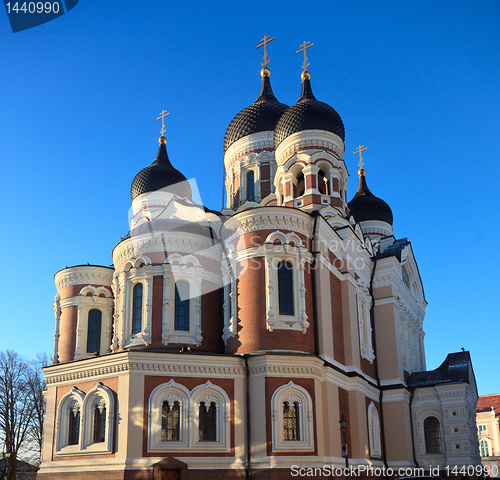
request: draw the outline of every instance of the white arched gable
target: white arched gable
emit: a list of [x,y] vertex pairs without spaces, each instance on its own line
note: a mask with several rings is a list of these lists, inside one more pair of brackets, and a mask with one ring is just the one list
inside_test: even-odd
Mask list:
[[[172,380],[158,386],[151,392],[148,403],[148,423],[148,451],[164,451],[168,445],[168,449],[185,449],[189,444],[189,434],[188,423],[190,391],[184,386]],[[179,403],[179,439],[176,441],[162,441],[162,408],[164,402],[167,402],[170,409],[176,401]]]
[[109,290],[104,287],[95,287],[91,285],[87,285],[87,286],[82,288],[79,293],[79,295],[85,296],[89,293],[93,296],[99,296],[102,294],[107,298],[112,296]]
[[[277,388],[274,392],[271,399],[272,439],[272,445],[273,451],[291,452],[302,451],[314,451],[313,404],[311,396],[306,389],[290,381],[289,383]],[[285,402],[293,403],[297,402],[299,406],[299,431],[300,436],[297,440],[291,441],[284,440],[284,431],[283,407]]]
[[[83,418],[86,420],[83,422],[82,443],[82,449],[86,449],[87,453],[112,453],[113,431],[114,418],[115,414],[114,401],[114,396],[111,390],[100,382],[97,382],[96,386],[86,394],[83,405]],[[95,407],[106,411],[105,424],[105,438],[104,442],[97,443],[93,443],[94,431],[94,411]]]
[[184,265],[192,267],[197,267],[201,266],[199,261],[194,255],[190,254],[183,256],[178,253],[172,253],[166,258],[164,262],[172,265],[176,263],[180,265]]
[[80,446],[82,437],[80,428],[80,434],[79,443],[76,445],[68,445],[68,441],[69,415],[82,411],[85,394],[76,387],[71,387],[73,388],[62,397],[59,403],[57,411],[56,436],[56,452],[63,453],[70,450],[71,452],[80,450]]
[[265,243],[269,243],[274,244],[275,241],[278,240],[280,241],[282,245],[287,244],[294,243],[294,246],[298,247],[303,246],[300,237],[296,233],[292,232],[285,234],[277,229],[276,231],[269,234],[266,239]]

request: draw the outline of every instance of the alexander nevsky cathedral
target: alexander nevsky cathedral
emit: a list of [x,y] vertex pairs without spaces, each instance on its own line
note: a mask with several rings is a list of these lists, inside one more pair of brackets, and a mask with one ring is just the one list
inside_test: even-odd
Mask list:
[[[118,480],[287,479],[308,468],[353,466],[429,468],[480,464],[475,417],[477,393],[469,352],[449,353],[437,370],[426,371],[423,324],[427,302],[410,240],[394,233],[392,208],[370,190],[362,161],[363,145],[356,150],[360,160],[357,191],[347,192],[348,171],[344,157],[345,126],[337,110],[314,95],[305,53],[310,44],[303,42],[304,70],[295,92],[285,92],[292,106],[279,102],[271,87],[266,45],[272,39],[265,37],[261,88],[255,101],[236,114],[226,130],[223,143],[227,205],[222,211],[211,210],[193,201],[193,186],[177,168],[182,160],[168,157],[164,127],[154,162],[137,162],[138,175],[130,179],[132,210],[128,232],[112,250],[113,267],[88,264],[68,267],[56,273],[54,353],[51,366],[46,367],[46,414],[40,479]],[[154,157],[153,144],[144,146],[144,158]],[[316,92],[319,98],[328,100],[329,92]]]

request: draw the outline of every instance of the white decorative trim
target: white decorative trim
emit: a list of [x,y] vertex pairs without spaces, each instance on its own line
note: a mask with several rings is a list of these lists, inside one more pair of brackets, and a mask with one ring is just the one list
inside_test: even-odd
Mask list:
[[81,450],[82,438],[82,419],[83,415],[80,413],[79,442],[75,445],[68,445],[69,415],[75,414],[81,411],[85,396],[85,394],[75,387],[71,387],[73,388],[63,396],[59,402],[57,409],[57,414],[55,438],[55,455],[72,455],[76,454]]
[[265,131],[263,132],[258,132],[244,137],[238,140],[227,149],[224,155],[224,164],[227,171],[234,166],[235,161],[239,158],[245,155],[258,150],[266,150],[269,152],[274,152],[274,131]]
[[366,359],[372,364],[374,359],[375,358],[372,339],[372,331],[370,314],[371,308],[371,297],[369,294],[368,286],[362,282],[362,278],[358,278],[357,298],[358,320],[359,328],[360,350],[361,356]]
[[77,266],[73,267],[69,267],[55,274],[55,282],[58,293],[62,289],[70,286],[79,285],[90,285],[88,284],[110,286],[113,278],[113,269],[102,266]]
[[[190,418],[189,411],[189,405],[190,391],[184,386],[172,380],[168,382],[157,386],[150,394],[148,405],[148,426],[147,447],[149,452],[177,450],[186,450],[189,444],[189,438],[188,419]],[[168,401],[169,405],[175,401],[179,401],[179,441],[162,441],[161,437],[162,431],[162,406],[164,401]]]
[[344,144],[340,137],[335,134],[334,133],[322,130],[304,130],[306,131],[297,132],[286,138],[276,149],[275,155],[277,164],[279,166],[283,165],[290,155],[300,149],[305,149],[309,148],[314,149],[329,150],[333,152],[339,159],[343,159],[344,149]]
[[[275,390],[271,399],[272,446],[273,451],[278,452],[309,452],[314,451],[313,402],[307,390],[291,381],[287,384],[283,385]],[[284,438],[283,405],[285,401],[290,401],[299,403],[299,439],[294,441],[286,440]]]
[[[99,381],[94,388],[87,393],[83,402],[82,413],[83,411],[82,422],[83,430],[82,435],[81,454],[101,454],[112,453],[113,444],[114,422],[115,413],[114,402],[114,393]],[[106,409],[105,428],[105,440],[101,443],[93,443],[94,421],[94,408]]]
[[[300,247],[296,247],[270,244],[266,244],[265,249],[266,253],[265,260],[266,304],[266,325],[268,330],[272,332],[275,329],[298,330],[305,334],[310,325],[306,311],[305,296],[306,292],[304,270],[307,259],[302,256],[302,252]],[[278,266],[280,262],[289,262],[293,268],[293,282],[294,312],[293,316],[279,314],[279,295]]]
[[[164,304],[162,325],[166,328],[162,332],[162,340],[163,344],[175,343],[188,344],[199,346],[203,340],[201,326],[201,299],[202,291],[201,287],[204,270],[197,258],[192,255],[183,256],[177,253],[173,253],[165,259],[164,269],[165,275],[169,278],[164,283],[169,300]],[[184,281],[188,283],[190,288],[189,309],[190,314],[189,325],[189,331],[181,331],[175,330],[175,284],[180,281]],[[164,291],[164,303],[165,301],[165,289]]]

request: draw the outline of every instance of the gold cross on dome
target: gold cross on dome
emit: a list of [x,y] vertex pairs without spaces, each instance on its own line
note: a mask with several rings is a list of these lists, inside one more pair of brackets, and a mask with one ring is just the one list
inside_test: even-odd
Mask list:
[[368,149],[365,147],[361,145],[359,145],[359,146],[355,152],[352,153],[354,154],[359,153],[360,159],[358,166],[360,167],[360,169],[357,174],[364,175],[364,171],[365,172],[363,168],[364,163],[363,161],[361,152]]
[[314,46],[314,44],[310,44],[310,42],[308,42],[304,41],[302,45],[300,46],[301,48],[295,53],[297,54],[301,52],[305,53],[304,54],[304,61],[302,67],[305,71],[306,70],[309,65],[306,53],[306,50]]
[[256,47],[257,49],[263,46],[264,46],[264,52],[263,63],[260,64],[264,67],[267,67],[267,64],[271,61],[267,59],[268,52],[267,51],[267,43],[268,43],[274,40],[274,37],[266,36],[264,33],[264,38],[262,39],[260,44]]
[[161,110],[163,111],[159,114],[160,116],[156,119],[158,120],[162,119],[162,127],[161,131],[160,131],[163,136],[165,132],[166,131],[164,121],[165,116],[171,115],[165,110]]

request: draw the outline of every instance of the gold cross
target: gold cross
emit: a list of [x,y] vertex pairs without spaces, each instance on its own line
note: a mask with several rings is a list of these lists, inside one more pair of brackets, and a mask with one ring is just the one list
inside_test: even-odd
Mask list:
[[307,63],[307,59],[306,50],[311,47],[315,45],[305,41],[304,42],[300,47],[302,47],[295,53],[297,54],[303,51],[304,53],[304,62],[302,66],[302,67],[305,71],[309,65],[308,61]]
[[262,66],[267,67],[267,64],[271,61],[266,59],[268,54],[267,51],[267,43],[268,43],[274,40],[274,37],[266,36],[264,33],[264,38],[262,39],[260,44],[256,47],[257,49],[263,46],[264,46],[264,53],[263,62],[265,63],[261,63]]
[[164,117],[169,115],[171,114],[164,110],[162,110],[159,117],[156,119],[158,120],[162,119],[162,127],[161,131],[160,131],[162,135],[166,132],[164,121]]
[[352,153],[354,154],[359,153],[360,159],[360,161],[358,165],[360,167],[359,174],[364,174],[364,170],[363,167],[364,163],[363,161],[361,152],[368,149],[366,147],[359,145],[358,149],[354,152]]

